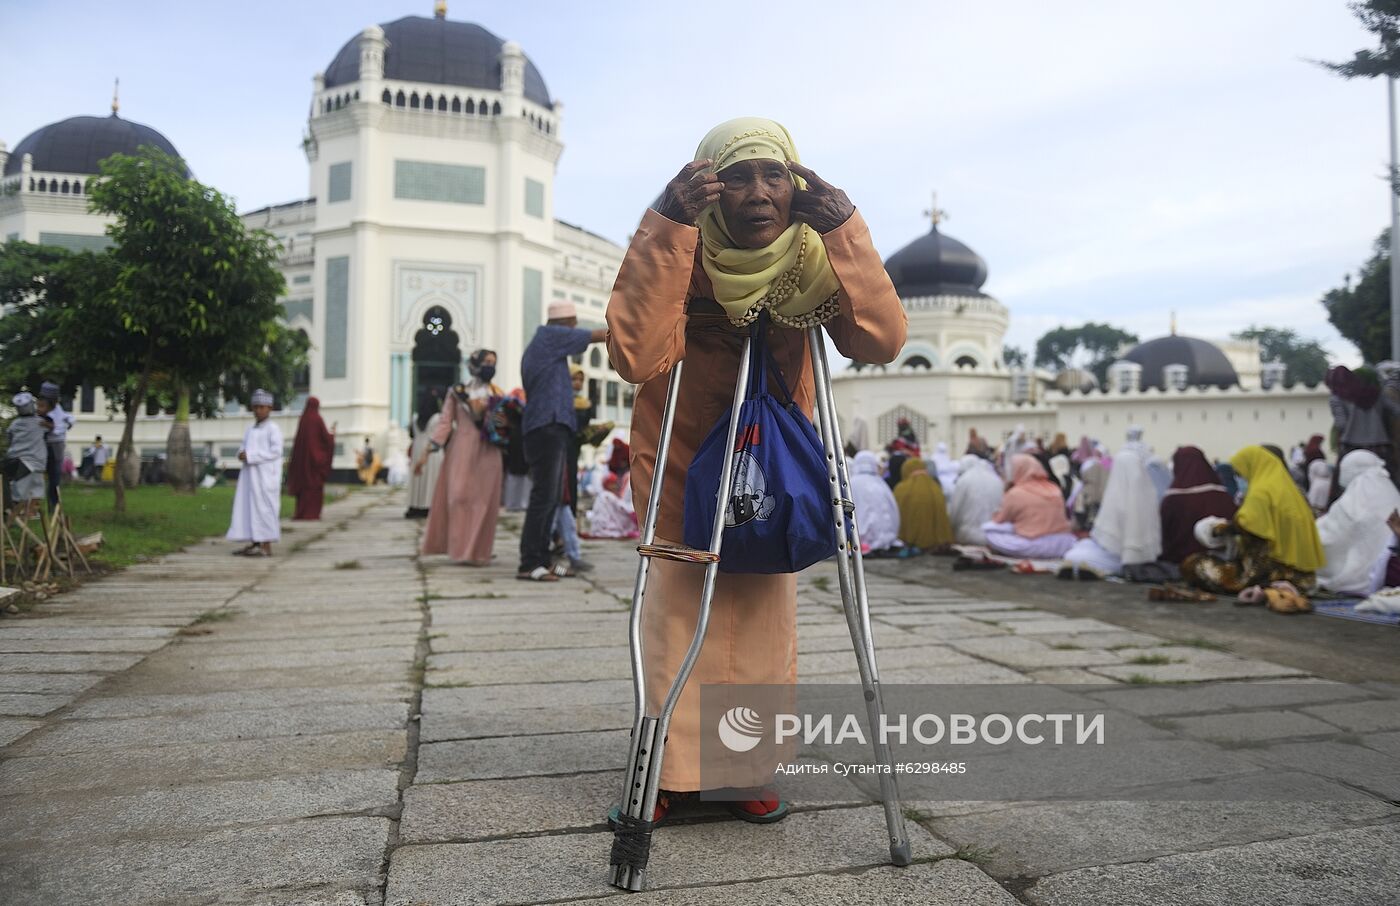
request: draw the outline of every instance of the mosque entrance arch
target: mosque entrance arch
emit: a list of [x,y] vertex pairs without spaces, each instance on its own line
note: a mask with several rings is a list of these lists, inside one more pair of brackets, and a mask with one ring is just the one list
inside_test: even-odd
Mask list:
[[433,306],[425,312],[420,329],[415,333],[412,354],[412,375],[411,400],[416,414],[435,389],[441,391],[461,381],[462,356],[457,333],[453,330],[451,314],[442,306]]

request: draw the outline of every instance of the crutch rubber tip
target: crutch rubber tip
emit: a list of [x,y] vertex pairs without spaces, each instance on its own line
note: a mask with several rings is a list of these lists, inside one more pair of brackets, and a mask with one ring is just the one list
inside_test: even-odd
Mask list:
[[890,851],[892,864],[898,867],[905,867],[912,864],[911,848],[908,839],[900,842],[891,844]]

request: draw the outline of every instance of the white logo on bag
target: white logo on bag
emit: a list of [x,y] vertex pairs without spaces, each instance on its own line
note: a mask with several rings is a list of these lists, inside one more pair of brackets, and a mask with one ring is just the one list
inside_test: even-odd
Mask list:
[[766,521],[771,515],[776,505],[775,497],[766,492],[766,478],[756,459],[746,450],[735,451],[732,468],[734,473],[733,492],[726,507],[725,520],[726,528],[743,525],[755,519]]
[[758,745],[763,735],[763,726],[759,714],[750,708],[742,707],[733,707],[723,714],[718,725],[719,736],[724,745],[732,751],[741,753],[750,751]]

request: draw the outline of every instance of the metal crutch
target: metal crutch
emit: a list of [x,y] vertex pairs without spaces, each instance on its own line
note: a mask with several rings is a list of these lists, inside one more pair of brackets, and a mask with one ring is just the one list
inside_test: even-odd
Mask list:
[[[644,890],[653,826],[651,819],[656,804],[666,738],[671,716],[702,649],[707,629],[716,580],[734,459],[732,455],[724,457],[717,493],[717,503],[708,552],[654,545],[655,534],[683,363],[676,363],[669,380],[647,512],[638,549],[640,556],[629,621],[629,644],[633,670],[634,716],[629,757],[610,857],[609,884],[630,891]],[[651,557],[706,564],[696,630],[660,710],[655,716],[646,714],[644,667],[641,646],[641,617]],[[732,452],[748,386],[752,340],[746,337],[741,354],[725,449]]]
[[841,434],[833,400],[824,340],[820,327],[807,328],[809,352],[812,363],[816,396],[815,416],[826,455],[828,476],[832,491],[832,513],[835,524],[837,541],[836,563],[844,611],[854,647],[873,743],[876,762],[885,769],[878,775],[890,842],[891,862],[897,866],[911,865],[911,851],[898,792],[890,747],[880,736],[884,707],[876,660],[858,528]]

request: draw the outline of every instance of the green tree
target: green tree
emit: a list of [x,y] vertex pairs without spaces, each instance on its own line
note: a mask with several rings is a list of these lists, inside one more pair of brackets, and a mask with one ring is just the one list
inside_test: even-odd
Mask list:
[[1008,367],[1015,368],[1023,368],[1027,364],[1028,356],[1027,351],[1020,347],[1005,344],[1003,347],[1003,360]]
[[1379,76],[1400,76],[1400,51],[1396,48],[1400,40],[1400,0],[1364,0],[1364,2],[1350,2],[1348,6],[1364,27],[1378,38],[1379,48],[1358,50],[1351,60],[1339,63],[1323,62],[1320,64],[1346,78],[1373,78]]
[[1102,386],[1106,381],[1108,368],[1116,358],[1120,347],[1138,343],[1138,336],[1106,323],[1089,322],[1079,327],[1060,327],[1048,332],[1037,341],[1034,360],[1037,366],[1062,370],[1073,367],[1083,368],[1092,371]]
[[168,443],[168,470],[176,487],[192,488],[194,475],[188,425],[191,398],[212,396],[231,370],[246,369],[258,358],[289,347],[279,340],[283,280],[276,267],[277,247],[269,233],[245,230],[229,198],[189,177],[182,160],[145,146],[135,155],[114,155],[101,162],[101,178],[91,190],[92,208],[115,217],[107,231],[114,243],[110,253],[115,265],[111,287],[99,299],[119,320],[130,341],[126,373],[136,379],[125,407],[126,419],[118,455],[117,511],[125,511],[123,487],[130,477],[133,432],[138,407],[152,389],[164,384],[176,398],[176,414]]
[[1329,290],[1320,301],[1327,311],[1329,321],[1343,337],[1354,344],[1366,362],[1377,362],[1389,358],[1391,346],[1390,279],[1390,232],[1387,228],[1375,241],[1370,259],[1360,268],[1358,280],[1353,283],[1349,275],[1342,287]]
[[1281,361],[1287,368],[1286,387],[1300,382],[1309,386],[1316,386],[1324,379],[1328,366],[1327,352],[1319,342],[1302,338],[1295,330],[1264,327],[1251,325],[1248,329],[1234,333],[1232,338],[1240,340],[1254,340],[1259,343],[1262,357],[1265,361]]

